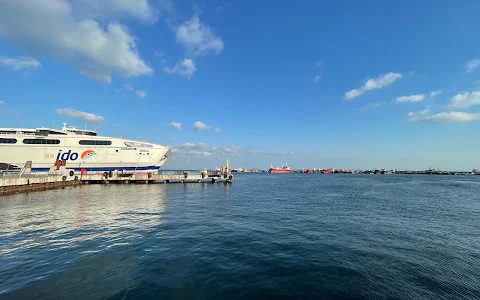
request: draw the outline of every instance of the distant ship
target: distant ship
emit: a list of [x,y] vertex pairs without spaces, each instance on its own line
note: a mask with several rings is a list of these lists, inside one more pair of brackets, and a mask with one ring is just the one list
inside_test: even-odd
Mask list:
[[291,173],[291,169],[285,164],[284,166],[283,164],[281,168],[271,166],[271,167],[268,171],[268,172],[273,173]]

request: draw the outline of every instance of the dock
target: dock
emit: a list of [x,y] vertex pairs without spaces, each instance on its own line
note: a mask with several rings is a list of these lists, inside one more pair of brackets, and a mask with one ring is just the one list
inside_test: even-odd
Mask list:
[[190,172],[165,172],[156,174],[152,173],[140,173],[124,174],[116,172],[105,172],[101,174],[81,174],[78,179],[79,180],[86,184],[103,184],[112,183],[116,184],[129,183],[141,183],[145,184],[154,183],[200,183],[204,182],[215,183],[219,182],[231,183],[233,182],[234,176],[228,172],[221,170],[223,171],[203,171],[194,174]]
[[228,184],[233,182],[234,177],[225,167],[220,170],[194,172],[186,171],[169,171],[157,173],[150,172],[146,173],[125,173],[118,171],[114,171],[91,174],[80,174],[76,173],[72,170],[63,168],[48,174],[39,174],[20,172],[6,172],[0,173],[0,196],[5,195],[61,188],[86,184],[136,184],[181,183],[223,183]]
[[67,179],[63,174],[44,174],[40,175],[34,174],[0,174],[0,196],[5,195],[26,192],[30,192],[62,188],[70,186],[76,186],[82,184],[80,180],[75,180],[75,177]]

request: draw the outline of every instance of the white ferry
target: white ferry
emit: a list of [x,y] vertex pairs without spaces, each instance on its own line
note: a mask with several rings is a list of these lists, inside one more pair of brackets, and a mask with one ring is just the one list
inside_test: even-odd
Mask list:
[[17,170],[23,168],[27,161],[31,161],[32,172],[48,172],[55,163],[60,160],[64,161],[67,168],[79,172],[92,173],[118,170],[122,172],[152,172],[157,173],[171,153],[169,148],[161,145],[119,138],[98,136],[96,131],[79,129],[74,127],[67,127],[65,122],[62,130],[47,128],[28,129],[20,128],[0,128],[0,170]]

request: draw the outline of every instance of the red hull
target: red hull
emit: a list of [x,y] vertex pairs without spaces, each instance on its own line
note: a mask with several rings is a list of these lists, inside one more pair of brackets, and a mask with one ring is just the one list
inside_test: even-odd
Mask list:
[[289,169],[282,169],[270,168],[269,171],[271,173],[291,173],[291,170]]

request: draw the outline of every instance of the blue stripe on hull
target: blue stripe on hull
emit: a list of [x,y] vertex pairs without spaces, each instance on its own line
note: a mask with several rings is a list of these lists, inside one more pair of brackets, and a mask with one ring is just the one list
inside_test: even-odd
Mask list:
[[[125,170],[126,171],[145,171],[149,170],[153,171],[158,170],[162,167],[157,166],[153,166],[133,167],[98,167],[90,168],[86,167],[84,168],[68,167],[67,165],[66,169],[71,169],[80,172],[82,168],[83,169],[87,172],[97,172],[114,171],[116,170],[121,171]],[[32,172],[47,172],[51,169],[49,168],[32,168]]]

